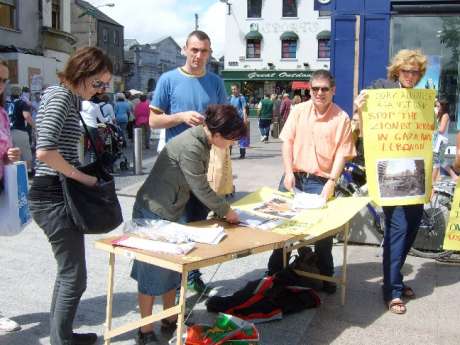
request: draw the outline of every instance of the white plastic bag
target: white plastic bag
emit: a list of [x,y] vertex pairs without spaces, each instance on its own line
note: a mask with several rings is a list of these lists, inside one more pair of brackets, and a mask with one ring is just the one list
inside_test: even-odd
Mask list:
[[4,166],[4,176],[3,180],[4,186],[4,190],[0,195],[0,235],[5,236],[11,236],[20,233],[30,221],[31,219],[28,202],[28,189],[27,168],[25,162],[19,162]]

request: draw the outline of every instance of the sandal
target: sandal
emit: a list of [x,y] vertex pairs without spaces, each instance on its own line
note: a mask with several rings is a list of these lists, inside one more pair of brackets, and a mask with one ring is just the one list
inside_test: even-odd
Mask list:
[[416,295],[414,291],[411,287],[407,286],[403,287],[402,296],[408,299],[415,299],[416,297]]
[[164,332],[171,333],[175,331],[177,327],[177,318],[173,320],[163,319],[161,321],[161,331]]
[[405,314],[407,310],[404,302],[399,298],[396,298],[388,302],[388,310],[393,313],[396,314],[400,315]]

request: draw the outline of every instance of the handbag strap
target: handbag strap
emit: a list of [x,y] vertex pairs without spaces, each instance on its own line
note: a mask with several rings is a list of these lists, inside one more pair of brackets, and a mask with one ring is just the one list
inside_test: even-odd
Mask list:
[[86,134],[95,153],[97,160],[98,161],[100,162],[101,161],[101,157],[96,148],[96,146],[91,135],[90,134],[86,124],[83,119],[82,115],[81,114],[79,110],[78,113],[80,120],[83,125]]

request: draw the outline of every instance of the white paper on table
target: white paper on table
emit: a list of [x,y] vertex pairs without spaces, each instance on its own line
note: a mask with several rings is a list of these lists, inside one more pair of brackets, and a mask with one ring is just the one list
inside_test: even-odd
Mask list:
[[179,244],[171,243],[164,242],[141,238],[130,236],[124,236],[112,242],[113,244],[126,247],[144,250],[155,252],[160,252],[169,254],[180,255],[184,255],[188,253],[195,247],[195,243],[191,242]]
[[284,220],[279,219],[275,219],[267,217],[263,217],[240,209],[236,209],[235,212],[239,215],[240,221],[239,225],[247,227],[257,228],[263,230],[270,230],[281,224]]
[[315,194],[303,192],[295,188],[294,193],[293,208],[298,209],[314,209],[321,208],[325,207],[326,203],[326,199],[320,196],[319,194]]

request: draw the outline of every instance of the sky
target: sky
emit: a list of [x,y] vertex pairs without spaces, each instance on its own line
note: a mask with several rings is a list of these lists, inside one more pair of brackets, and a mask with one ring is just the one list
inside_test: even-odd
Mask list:
[[103,12],[119,23],[124,26],[124,39],[132,38],[137,39],[141,44],[154,42],[163,37],[172,36],[181,47],[184,45],[186,37],[195,27],[195,13],[199,14],[199,29],[204,31],[211,37],[211,46],[213,50],[213,56],[218,59],[223,55],[223,47],[225,36],[225,17],[227,9],[226,5],[218,0],[105,0],[86,0],[94,6],[98,6],[110,3],[115,3],[114,7],[103,6],[98,9]]

